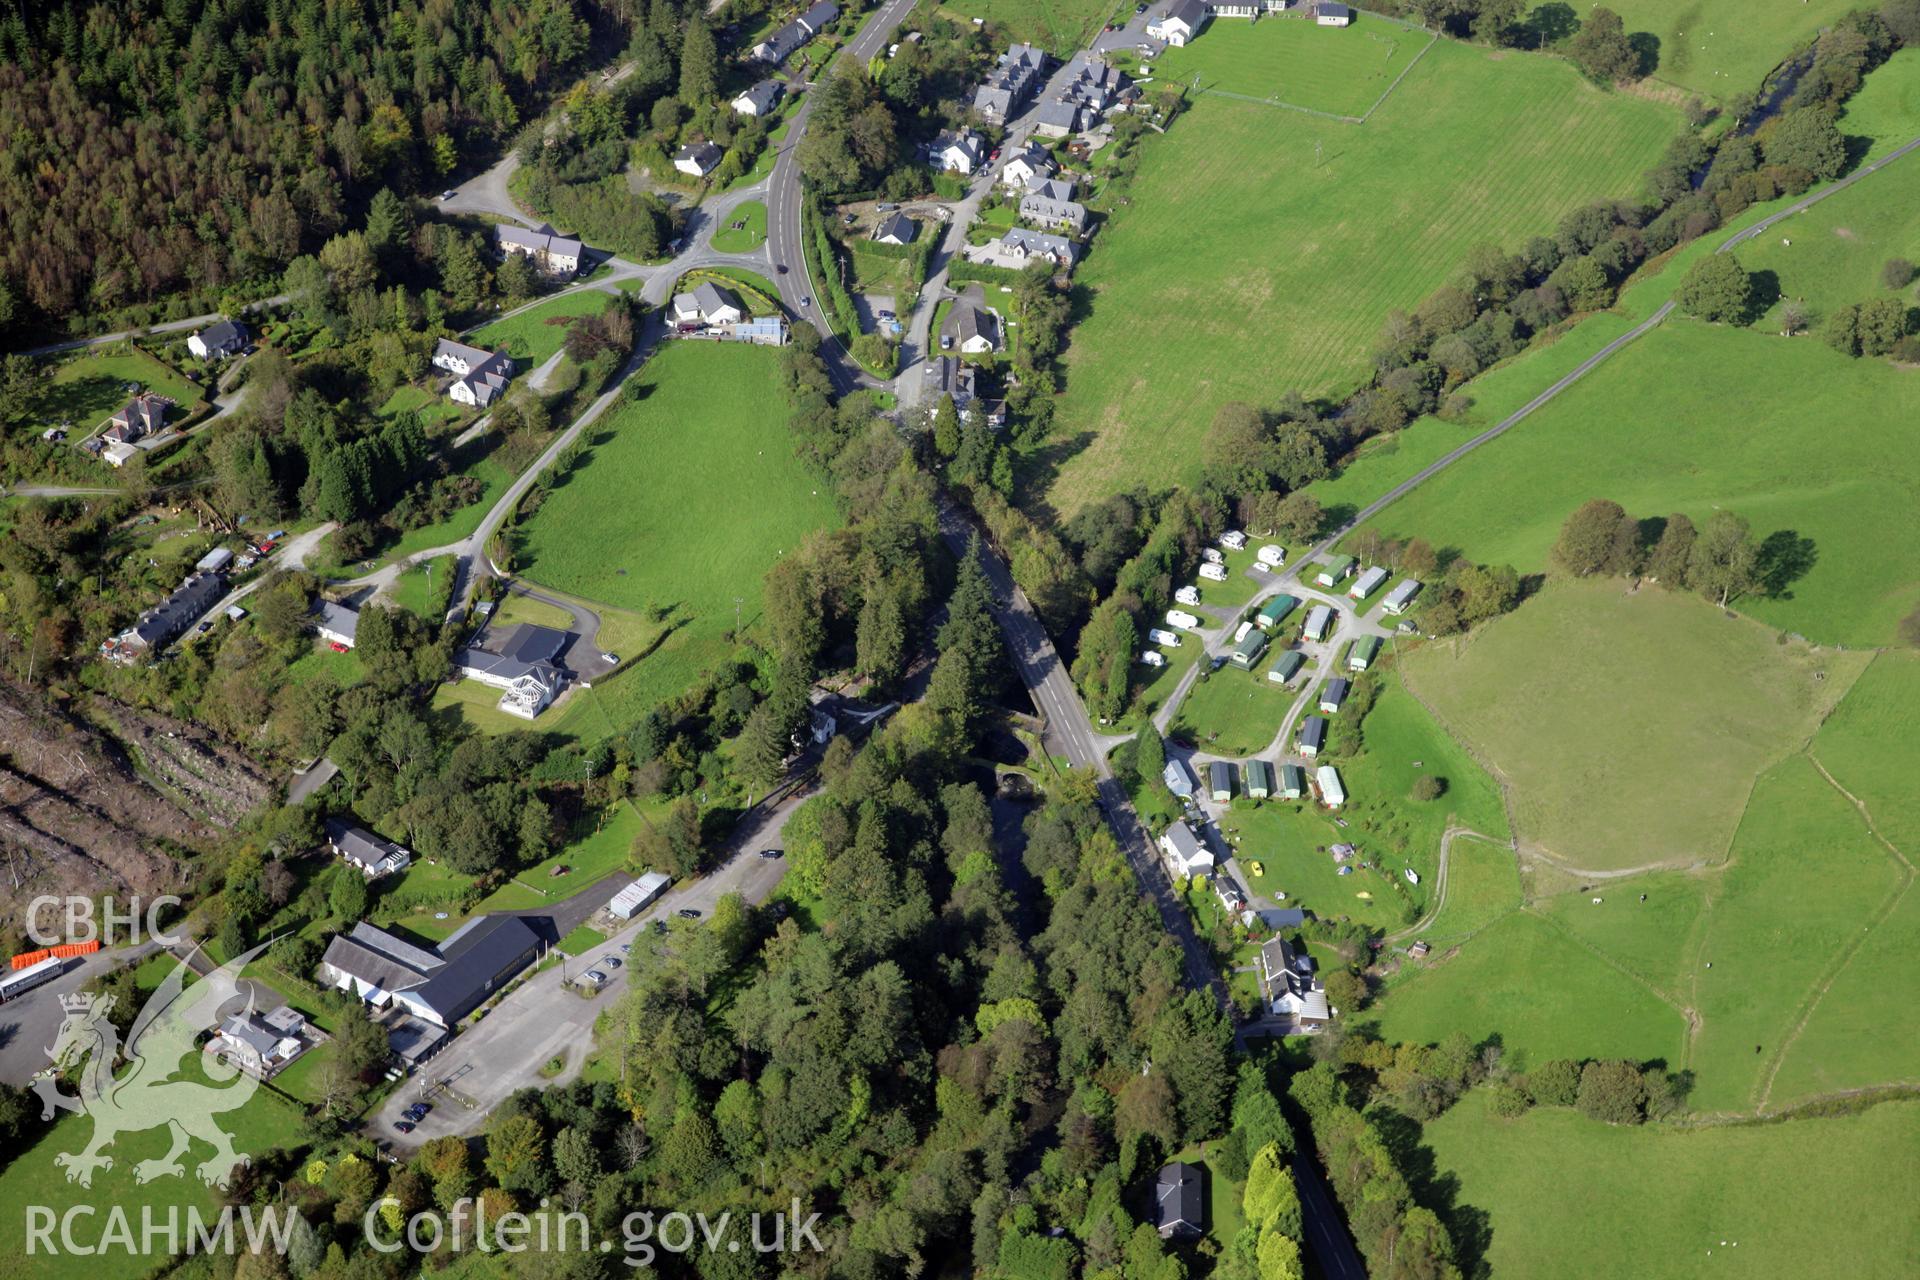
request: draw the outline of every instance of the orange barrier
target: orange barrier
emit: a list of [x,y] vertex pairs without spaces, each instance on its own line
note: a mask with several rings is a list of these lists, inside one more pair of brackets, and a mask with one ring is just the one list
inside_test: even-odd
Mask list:
[[10,962],[11,969],[16,971],[24,969],[54,957],[65,959],[96,953],[102,948],[98,939],[86,942],[62,944],[13,956]]

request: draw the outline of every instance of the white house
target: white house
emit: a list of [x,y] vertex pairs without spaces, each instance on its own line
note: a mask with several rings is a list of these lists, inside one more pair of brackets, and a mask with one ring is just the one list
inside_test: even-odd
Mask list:
[[943,133],[929,146],[929,162],[936,169],[970,176],[980,164],[984,153],[981,137],[968,129],[957,132]]
[[688,292],[675,295],[671,303],[676,323],[714,325],[736,323],[746,318],[745,311],[735,293],[704,280]]
[[1058,266],[1069,266],[1077,260],[1077,248],[1072,242],[1058,235],[1012,227],[991,245],[994,251],[1004,257],[1021,260],[1044,259]]
[[784,86],[778,81],[768,78],[759,81],[733,99],[729,105],[738,114],[754,117],[766,116],[774,110],[783,92]]
[[974,300],[963,296],[954,302],[941,327],[940,342],[942,349],[950,350],[956,348],[966,354],[988,354],[998,349],[1000,329],[998,318]]
[[896,211],[883,218],[876,226],[872,234],[872,239],[878,243],[901,246],[911,243],[917,236],[917,224],[904,213]]
[[457,673],[503,691],[497,709],[524,719],[534,719],[565,687],[569,674],[558,665],[558,658],[571,639],[570,633],[522,622],[502,636],[494,636],[491,626],[473,643],[455,654],[451,664]]
[[1307,11],[1314,19],[1317,25],[1331,27],[1346,27],[1352,23],[1352,10],[1348,5],[1337,0],[1313,0],[1308,6]]
[[358,612],[350,607],[327,600],[321,599],[316,601],[311,614],[315,631],[321,640],[344,649],[351,649],[356,643]]
[[360,871],[366,879],[372,880],[404,870],[411,862],[411,852],[360,827],[337,820],[330,820],[326,826],[330,848],[335,855]]
[[1198,34],[1210,15],[1207,5],[1200,0],[1166,0],[1149,19],[1144,31],[1148,36],[1163,41],[1174,47],[1183,47]]
[[475,407],[489,406],[506,388],[513,374],[513,362],[504,350],[490,352],[444,337],[437,342],[431,361],[433,366],[454,375],[454,379],[448,388],[448,397],[458,403]]
[[697,179],[704,179],[718,167],[724,156],[722,149],[709,140],[685,145],[675,154],[673,163],[676,170]]
[[1056,167],[1049,153],[1037,143],[1030,142],[1021,150],[1004,161],[999,178],[1002,185],[1013,190],[1023,190],[1029,188],[1034,182],[1044,180],[1056,172]]
[[583,245],[579,240],[561,236],[548,227],[529,230],[505,224],[495,226],[495,247],[503,262],[508,254],[523,254],[549,275],[561,278],[570,278],[578,272],[583,258]]
[[288,1006],[282,1005],[263,1015],[249,1008],[228,1018],[216,1036],[207,1043],[204,1052],[224,1060],[259,1079],[267,1079],[289,1064],[306,1049],[304,1016]]
[[249,337],[244,326],[233,321],[221,320],[189,336],[187,344],[190,353],[199,359],[206,360],[236,353],[246,346]]
[[1170,872],[1177,878],[1213,874],[1215,867],[1214,855],[1184,821],[1176,821],[1164,833],[1159,843],[1168,863]]

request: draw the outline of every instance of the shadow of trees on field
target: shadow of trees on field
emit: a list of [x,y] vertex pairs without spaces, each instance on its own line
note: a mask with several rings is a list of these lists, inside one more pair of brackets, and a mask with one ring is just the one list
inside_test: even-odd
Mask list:
[[1763,594],[1769,598],[1786,600],[1794,598],[1790,586],[1809,572],[1818,561],[1817,546],[1812,539],[1800,535],[1793,529],[1776,530],[1760,543],[1755,568]]
[[1461,1274],[1471,1280],[1486,1280],[1490,1273],[1487,1257],[1492,1238],[1490,1215],[1486,1210],[1461,1202],[1459,1177],[1439,1169],[1432,1149],[1424,1145],[1422,1124],[1389,1107],[1375,1107],[1368,1113],[1392,1155],[1392,1164],[1403,1173],[1415,1202],[1430,1209],[1447,1229]]

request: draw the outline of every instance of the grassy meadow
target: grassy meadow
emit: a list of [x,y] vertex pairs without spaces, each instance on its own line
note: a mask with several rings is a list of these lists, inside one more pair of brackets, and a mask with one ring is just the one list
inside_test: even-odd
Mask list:
[[1521,905],[1522,889],[1513,852],[1502,844],[1486,841],[1456,838],[1449,853],[1445,901],[1428,927],[1419,935],[1437,949],[1462,942]]
[[[1600,91],[1562,62],[1444,42],[1435,45],[1366,126],[1354,126],[1205,94],[1169,132],[1144,151],[1128,205],[1116,211],[1079,278],[1085,317],[1075,327],[1049,465],[1059,464],[1048,500],[1062,514],[1131,485],[1163,486],[1197,468],[1199,443],[1218,405],[1231,399],[1270,403],[1291,388],[1310,394],[1342,394],[1366,376],[1370,345],[1390,309],[1412,306],[1453,275],[1471,245],[1488,240],[1510,245],[1549,230],[1564,213],[1597,197],[1631,194],[1680,122],[1674,110],[1653,101]],[[1255,38],[1246,27],[1222,22],[1195,46]],[[1223,252],[1196,253],[1195,245],[1231,246]]]
[[1864,657],[1779,643],[1759,625],[1727,618],[1696,598],[1647,587],[1630,595],[1619,580],[1551,583],[1516,612],[1460,640],[1429,644],[1402,657],[1404,677],[1512,788],[1513,810],[1523,844],[1572,866],[1608,870],[1662,864],[1717,863],[1724,858],[1756,776],[1803,745],[1864,665]]
[[1801,43],[1848,12],[1862,6],[1851,0],[1628,0],[1615,0],[1607,6],[1619,14],[1629,35],[1647,33],[1658,40],[1658,62],[1653,78],[1710,99],[1725,99],[1758,90],[1767,74]]
[[715,251],[725,253],[746,253],[758,248],[766,240],[768,208],[762,201],[745,201],[736,207],[729,216],[729,221],[715,231],[712,237],[712,246]]
[[600,313],[612,296],[597,289],[582,289],[561,295],[485,325],[465,336],[472,345],[493,349],[503,346],[520,365],[518,372],[525,373],[560,350],[564,343],[569,321],[585,315]]
[[964,24],[977,17],[1001,26],[1012,40],[1036,44],[1062,59],[1085,47],[1106,22],[1131,15],[1131,7],[1122,0],[949,0],[936,12],[950,20]]
[[[1210,754],[1234,757],[1252,756],[1266,751],[1299,690],[1275,684],[1266,678],[1265,669],[1270,663],[1264,662],[1249,672],[1228,664],[1195,683],[1181,703],[1171,728],[1174,735],[1191,741]],[[1304,676],[1296,678],[1296,684],[1304,682]]]
[[[1787,339],[1675,318],[1623,351],[1511,433],[1464,459],[1376,517],[1372,526],[1394,536],[1417,534],[1483,562],[1510,562],[1525,572],[1547,568],[1549,551],[1567,515],[1590,497],[1610,497],[1641,518],[1684,512],[1700,524],[1719,507],[1748,518],[1758,539],[1778,534],[1798,542],[1807,562],[1774,593],[1741,597],[1736,607],[1763,622],[1826,643],[1869,646],[1890,640],[1897,622],[1920,601],[1920,527],[1908,519],[1920,456],[1903,443],[1920,404],[1920,379],[1881,360],[1849,360],[1815,338]],[[1808,423],[1846,422],[1847,430],[1827,432],[1810,448]]]
[[[1578,1275],[1589,1280],[1791,1275],[1806,1280],[1862,1280],[1908,1276],[1920,1247],[1920,1227],[1911,1213],[1888,1211],[1920,1197],[1920,1164],[1910,1157],[1920,1140],[1920,1102],[1887,1103],[1861,1115],[1774,1124],[1701,1128],[1613,1127],[1592,1122],[1571,1109],[1541,1109],[1509,1122],[1492,1116],[1485,1091],[1477,1091],[1423,1130],[1422,1137],[1462,1219],[1478,1219],[1480,1235],[1485,1273],[1497,1278]],[[1818,1227],[1783,1207],[1811,1199],[1818,1204]]]
[[1154,64],[1154,77],[1209,91],[1252,97],[1337,115],[1362,117],[1434,37],[1426,31],[1375,15],[1366,15],[1352,28],[1334,29],[1303,21],[1212,21],[1200,38],[1184,48],[1169,48]]
[[[644,394],[621,404],[596,426],[587,455],[518,532],[517,560],[528,579],[570,594],[665,619],[671,629],[658,648],[594,691],[588,707],[614,702],[619,715],[636,714],[679,688],[727,651],[724,635],[734,626],[736,599],[744,627],[758,619],[763,576],[775,561],[813,531],[839,523],[831,490],[793,457],[785,401],[778,388],[777,352],[737,344],[669,343],[636,375]],[[571,709],[556,726],[564,732],[591,726]],[[625,703],[630,688],[644,691],[637,708]]]

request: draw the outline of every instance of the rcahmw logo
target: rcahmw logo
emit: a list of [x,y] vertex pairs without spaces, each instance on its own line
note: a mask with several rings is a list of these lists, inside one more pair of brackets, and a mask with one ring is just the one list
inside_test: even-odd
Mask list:
[[196,1206],[142,1206],[137,1226],[124,1207],[116,1204],[102,1211],[95,1205],[77,1204],[60,1211],[45,1205],[26,1205],[26,1255],[175,1257],[179,1255],[246,1252],[286,1254],[298,1211],[291,1207],[224,1206],[210,1223]]

